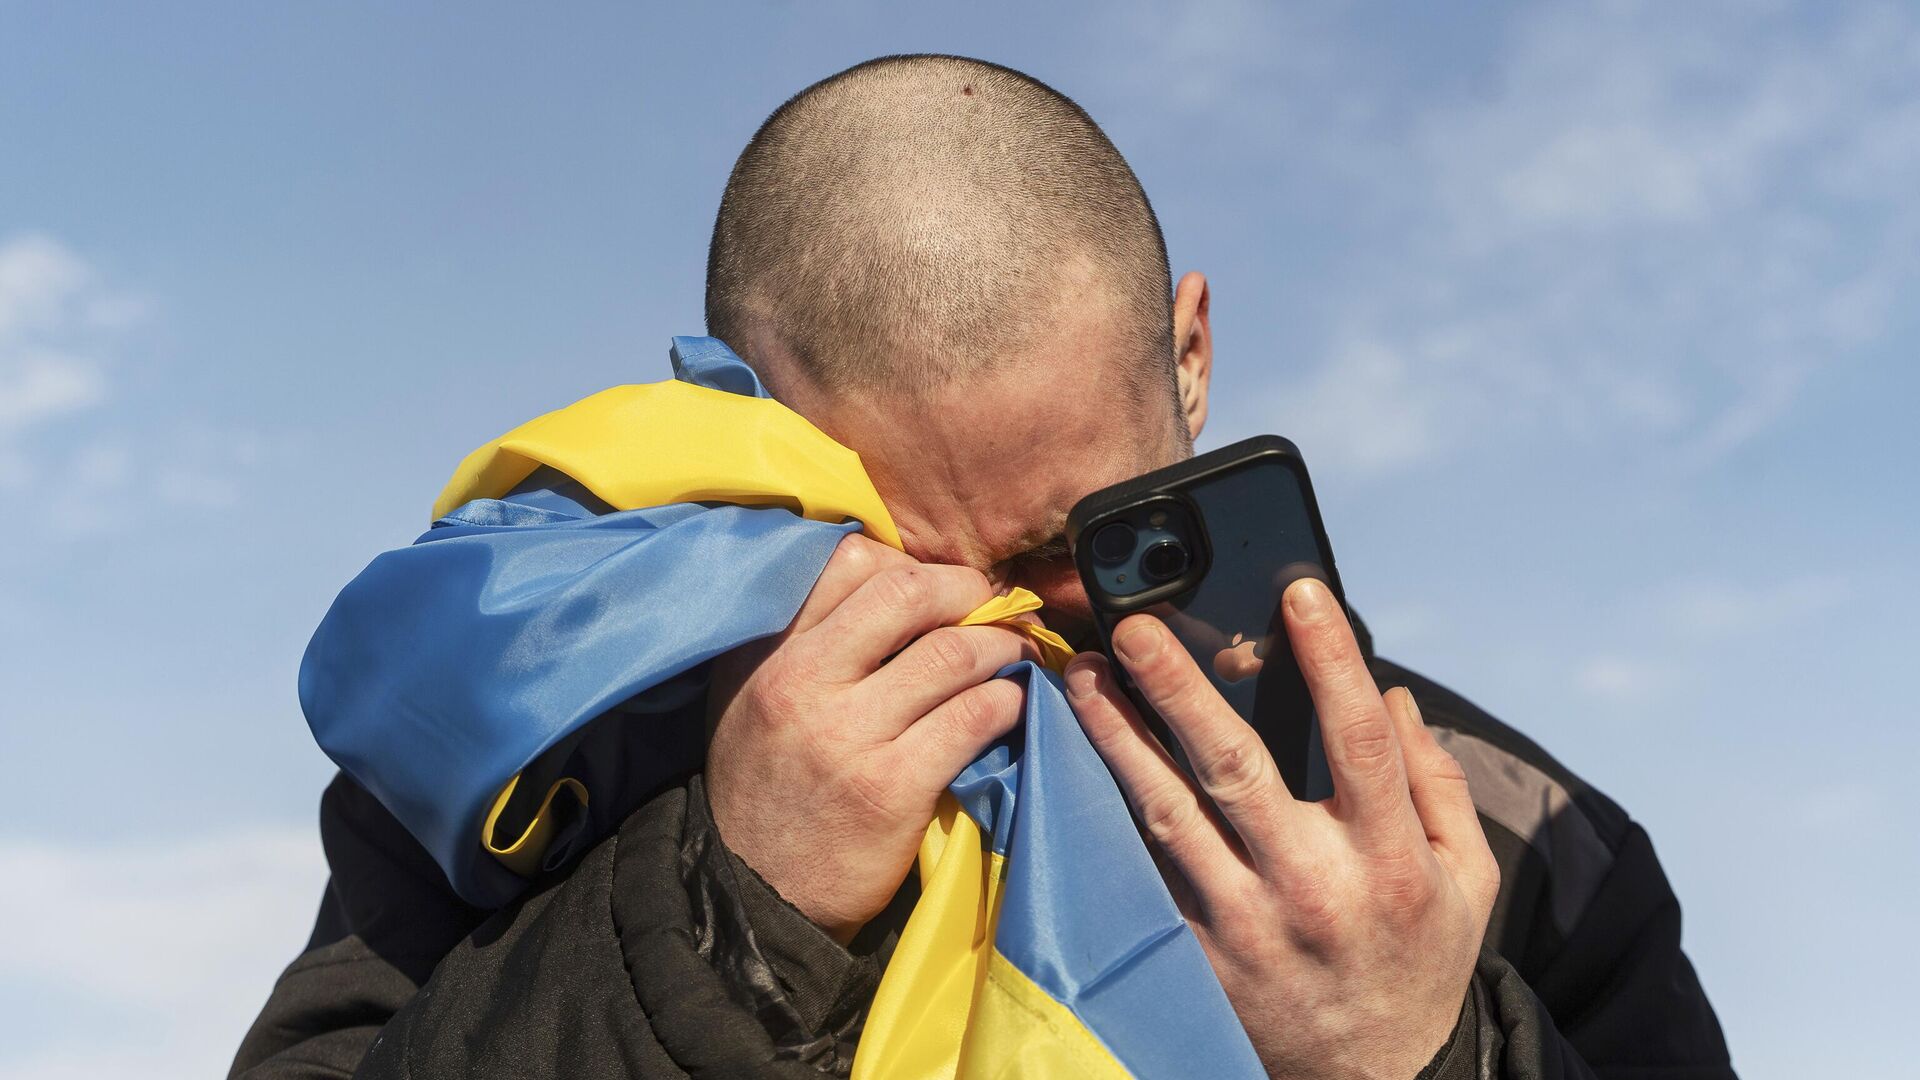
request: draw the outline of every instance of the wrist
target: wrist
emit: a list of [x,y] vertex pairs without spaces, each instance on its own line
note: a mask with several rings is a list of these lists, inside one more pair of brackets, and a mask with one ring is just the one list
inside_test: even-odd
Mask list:
[[1470,980],[1454,1025],[1443,1043],[1413,1080],[1442,1080],[1447,1074],[1449,1064],[1457,1057],[1461,1044],[1473,1030],[1474,1004],[1473,986]]

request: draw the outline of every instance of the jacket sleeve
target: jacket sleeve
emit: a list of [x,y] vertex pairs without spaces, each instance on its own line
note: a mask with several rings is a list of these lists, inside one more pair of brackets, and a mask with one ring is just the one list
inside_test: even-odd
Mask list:
[[1610,871],[1569,937],[1528,984],[1513,964],[1491,949],[1483,949],[1453,1043],[1429,1070],[1434,1080],[1654,1080],[1730,1080],[1735,1076],[1718,1022],[1688,959],[1680,949],[1680,908],[1642,828],[1631,824],[1616,852]]
[[788,902],[724,844],[711,815],[701,776],[690,780],[680,859],[681,875],[689,896],[697,951],[712,966],[735,1001],[758,1017],[780,1056],[807,1063],[829,1074],[846,1075],[868,1007],[878,986],[883,966],[914,898],[910,887],[849,947],[841,945]]
[[595,844],[563,873],[545,876],[450,950],[427,982],[382,1029],[355,1073],[364,1080],[433,1080],[457,1077],[625,1076],[681,1080],[691,1076],[806,1079],[848,1072],[844,1048],[853,1030],[840,1020],[865,1002],[877,963],[842,949],[809,955],[811,944],[783,939],[804,927],[765,921],[765,914],[799,916],[775,896],[762,897],[778,907],[762,910],[729,891],[741,880],[730,855],[716,848],[698,793],[691,784],[670,786],[627,817],[615,834]]
[[[460,902],[429,855],[375,799],[343,774],[336,777],[321,799],[321,832],[332,874],[308,948],[283,973],[236,1055],[229,1077],[247,1080],[301,1080],[353,1075],[386,1025],[431,977],[438,963],[491,914]],[[776,1057],[844,1076],[869,1002],[895,936],[886,917],[849,949],[840,945],[791,906],[721,842],[697,776],[691,780],[677,873],[687,892],[694,952],[714,969],[718,986],[765,1029]],[[912,897],[906,894],[895,909],[909,909]]]
[[351,1075],[386,1021],[408,1001],[431,974],[438,960],[477,925],[486,913],[460,902],[430,857],[378,801],[342,774],[322,794],[320,819],[322,839],[331,874],[309,946],[282,974],[236,1054],[229,1077],[251,1080],[287,1080]]

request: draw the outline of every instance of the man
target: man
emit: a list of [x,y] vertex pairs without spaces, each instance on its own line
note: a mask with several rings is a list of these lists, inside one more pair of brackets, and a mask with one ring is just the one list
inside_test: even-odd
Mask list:
[[[1060,536],[1066,510],[1085,493],[1187,456],[1206,419],[1212,364],[1207,281],[1193,272],[1173,284],[1159,227],[1131,170],[1089,117],[1051,89],[1006,68],[950,57],[894,57],[859,66],[807,89],[771,116],[735,165],[715,228],[706,289],[709,329],[747,359],[775,396],[860,455],[903,536],[906,555],[856,536],[843,542],[788,630],[716,660],[704,709],[713,728],[704,771],[653,795],[604,843],[497,915],[461,905],[429,858],[368,795],[343,778],[328,789],[321,822],[334,877],[308,952],[290,967],[237,1056],[234,1075],[845,1075],[877,980],[913,898],[910,865],[939,795],[960,768],[1017,723],[1022,691],[994,673],[1032,653],[1021,634],[954,623],[1015,584],[1041,595],[1049,625],[1085,640],[1087,606]],[[1731,1077],[1719,1027],[1679,946],[1679,912],[1643,831],[1523,737],[1436,684],[1379,658],[1322,587],[1302,582],[1285,596],[1288,633],[1316,698],[1338,796],[1321,805],[1294,801],[1264,749],[1151,617],[1132,617],[1115,634],[1121,662],[1194,759],[1192,779],[1150,738],[1099,656],[1079,656],[1065,678],[1075,713],[1138,815],[1145,837],[1270,1074],[1279,1077]]]

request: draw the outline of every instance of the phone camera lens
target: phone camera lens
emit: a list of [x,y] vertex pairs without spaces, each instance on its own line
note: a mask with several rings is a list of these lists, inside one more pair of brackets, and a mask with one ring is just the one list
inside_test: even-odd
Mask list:
[[1141,573],[1147,580],[1157,583],[1163,583],[1177,578],[1187,570],[1190,564],[1190,556],[1184,545],[1174,540],[1163,540],[1149,546],[1141,557]]
[[1103,526],[1095,533],[1092,540],[1092,551],[1095,561],[1105,565],[1116,565],[1124,562],[1132,556],[1136,542],[1136,530],[1131,526],[1120,521]]

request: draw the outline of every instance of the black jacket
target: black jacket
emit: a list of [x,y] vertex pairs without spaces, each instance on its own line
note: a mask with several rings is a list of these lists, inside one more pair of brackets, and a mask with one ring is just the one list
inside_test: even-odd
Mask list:
[[[302,1077],[844,1076],[892,941],[914,899],[909,890],[848,949],[821,933],[723,846],[710,818],[699,776],[657,793],[576,864],[539,882],[521,901],[491,916],[460,903],[426,854],[376,801],[342,777],[322,797],[322,835],[333,874],[309,948],[284,973],[237,1055],[231,1076],[259,1080]],[[1680,944],[1680,910],[1643,829],[1525,738],[1443,687],[1387,661],[1374,659],[1378,683],[1412,689],[1430,728],[1463,765],[1504,880],[1455,1037],[1422,1074],[1422,1080],[1554,1080],[1581,1077],[1681,1080],[1733,1077],[1719,1026]]]

